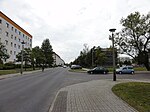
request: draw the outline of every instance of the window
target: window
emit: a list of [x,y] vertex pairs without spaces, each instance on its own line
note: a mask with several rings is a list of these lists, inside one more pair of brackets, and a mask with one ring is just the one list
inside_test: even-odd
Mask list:
[[13,43],[11,41],[11,47],[13,47]]
[[16,48],[16,44],[14,44],[15,49]]
[[30,39],[30,42],[32,42],[32,39]]
[[6,33],[5,33],[8,38],[9,34],[6,30]]
[[15,41],[17,37],[15,35]]
[[6,22],[6,27],[9,28],[9,24],[7,23]]
[[14,27],[12,27],[11,29],[13,32]]
[[13,39],[13,35],[11,35],[11,39]]
[[0,18],[0,24],[2,24],[2,20]]
[[5,44],[8,45],[8,40],[5,40]]
[[21,35],[21,32],[19,30],[19,35]]
[[16,51],[14,51],[14,55],[16,55]]
[[18,49],[20,49],[20,45],[18,45]]
[[20,38],[19,41],[20,43]]
[[23,33],[23,38],[25,36]]
[[12,51],[10,51],[11,56],[12,55]]
[[15,33],[17,33],[17,29],[15,29]]

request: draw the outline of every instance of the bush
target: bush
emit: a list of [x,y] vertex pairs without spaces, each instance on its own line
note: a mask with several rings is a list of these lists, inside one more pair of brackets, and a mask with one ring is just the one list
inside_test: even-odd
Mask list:
[[0,64],[0,70],[3,70],[3,64]]
[[11,62],[7,63],[6,62],[3,66],[3,69],[6,70],[11,69],[15,69],[15,64]]
[[17,64],[16,63],[15,68],[21,68],[21,64]]

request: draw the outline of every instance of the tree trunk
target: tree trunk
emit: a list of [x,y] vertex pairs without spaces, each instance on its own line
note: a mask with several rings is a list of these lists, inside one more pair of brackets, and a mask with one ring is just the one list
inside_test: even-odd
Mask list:
[[149,62],[150,64],[149,59],[148,52],[144,51],[140,53],[139,52],[138,60],[139,64],[144,64],[144,65],[149,72],[150,70],[150,66]]
[[144,64],[148,72],[149,70],[150,72],[150,68],[149,63],[146,63]]

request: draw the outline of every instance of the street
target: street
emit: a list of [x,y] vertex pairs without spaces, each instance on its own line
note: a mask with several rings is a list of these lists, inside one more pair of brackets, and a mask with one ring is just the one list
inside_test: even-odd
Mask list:
[[[80,73],[68,72],[68,68],[63,68],[57,67],[59,68],[51,68],[42,72],[37,72],[30,74],[0,80],[0,112],[47,112],[53,101],[58,90],[62,88],[63,87],[78,83],[85,82],[93,80],[106,79],[112,79],[112,74],[102,75],[89,75],[86,73]],[[150,79],[150,74],[144,73],[146,74],[140,73],[138,73],[134,75],[117,75],[117,79]]]

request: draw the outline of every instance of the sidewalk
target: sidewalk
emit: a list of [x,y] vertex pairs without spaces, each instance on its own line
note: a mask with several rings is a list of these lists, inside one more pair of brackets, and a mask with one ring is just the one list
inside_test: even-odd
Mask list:
[[[78,84],[73,85],[63,88],[58,92],[54,101],[49,111],[50,112],[138,112],[130,106],[115,95],[113,93],[111,90],[111,89],[115,84],[123,82],[135,81],[137,80],[118,80],[115,82],[111,80],[94,80],[96,81],[92,81]],[[148,82],[150,82],[149,79]]]

